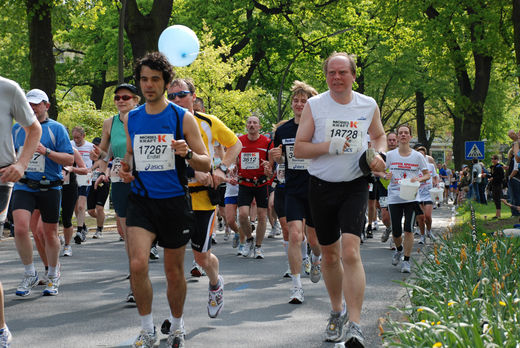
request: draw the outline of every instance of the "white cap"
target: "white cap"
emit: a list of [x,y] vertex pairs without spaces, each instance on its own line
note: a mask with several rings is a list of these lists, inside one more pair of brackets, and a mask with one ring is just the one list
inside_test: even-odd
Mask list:
[[32,89],[26,94],[26,98],[28,102],[34,104],[38,104],[44,101],[47,103],[49,102],[49,98],[45,92],[39,89]]

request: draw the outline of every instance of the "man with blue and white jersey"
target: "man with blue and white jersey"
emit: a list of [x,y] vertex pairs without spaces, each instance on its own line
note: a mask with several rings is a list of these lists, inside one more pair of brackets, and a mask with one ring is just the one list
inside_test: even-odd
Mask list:
[[[33,89],[27,93],[26,97],[42,128],[42,135],[40,141],[23,177],[14,185],[12,208],[15,227],[15,243],[25,270],[24,278],[17,289],[16,296],[28,296],[33,286],[38,285],[38,276],[33,263],[33,248],[29,233],[29,224],[33,210],[39,210],[43,224],[43,238],[45,242],[45,251],[49,267],[47,285],[42,295],[52,296],[57,295],[60,278],[59,262],[60,242],[58,238],[58,226],[60,207],[62,178],[62,166],[69,166],[73,164],[73,150],[65,126],[49,118],[47,111],[50,105],[48,97],[44,91],[37,89]],[[12,131],[13,140],[15,149],[18,153],[22,152],[26,135],[25,131],[20,124],[15,124]],[[32,232],[37,231],[36,226],[31,226]]]
[[[326,340],[334,341],[346,340],[345,345],[351,347],[364,347],[364,339],[360,326],[360,319],[366,281],[360,253],[360,235],[364,227],[368,196],[368,183],[360,167],[360,160],[368,148],[366,134],[369,133],[374,151],[383,151],[386,147],[386,138],[380,117],[379,109],[374,99],[351,90],[356,77],[355,58],[343,52],[335,52],[325,60],[323,66],[329,90],[309,99],[304,108],[295,141],[294,156],[298,158],[312,158],[308,170],[310,175],[309,196],[312,216],[322,253],[321,269],[331,302],[332,310],[326,330]],[[385,163],[381,155],[377,154],[370,161],[365,160],[371,171],[382,171],[385,167]],[[342,303],[344,298],[346,307]]]
[[172,316],[168,347],[184,347],[184,337],[183,310],[186,293],[186,281],[184,277],[184,263],[185,247],[189,240],[194,227],[194,218],[190,199],[187,193],[186,160],[194,170],[205,172],[210,171],[211,161],[203,142],[198,126],[192,114],[184,109],[165,99],[165,92],[174,75],[172,67],[165,56],[158,52],[151,52],[140,59],[135,68],[135,78],[139,83],[146,103],[129,112],[125,126],[127,137],[127,152],[119,173],[124,182],[131,182],[131,192],[128,197],[127,220],[127,238],[132,289],[140,317],[142,329],[133,346],[142,348],[154,346],[157,341],[157,331],[153,324],[152,307],[153,292],[148,273],[148,263],[151,244],[157,239],[158,245],[164,247],[164,265],[167,283],[167,295]]

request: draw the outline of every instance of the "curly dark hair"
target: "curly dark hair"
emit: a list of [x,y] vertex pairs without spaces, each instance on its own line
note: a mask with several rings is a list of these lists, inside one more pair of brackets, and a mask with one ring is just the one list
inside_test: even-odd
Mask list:
[[175,73],[172,66],[169,62],[165,55],[159,52],[149,52],[143,57],[137,61],[134,71],[136,82],[140,81],[141,72],[142,66],[146,66],[153,70],[161,71],[165,82],[165,89],[166,89],[175,75]]

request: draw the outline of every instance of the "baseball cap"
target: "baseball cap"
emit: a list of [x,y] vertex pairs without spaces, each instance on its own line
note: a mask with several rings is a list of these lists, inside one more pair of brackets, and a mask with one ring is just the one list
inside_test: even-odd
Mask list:
[[101,141],[101,138],[99,137],[95,137],[92,141],[93,144],[95,145],[99,145]]
[[121,89],[126,89],[133,93],[137,95],[138,94],[138,90],[137,89],[134,85],[127,83],[123,83],[119,85],[118,85],[115,90],[114,93],[116,93]]
[[38,104],[44,101],[47,103],[49,102],[49,98],[45,92],[39,89],[32,89],[26,94],[26,98],[28,102],[34,104]]

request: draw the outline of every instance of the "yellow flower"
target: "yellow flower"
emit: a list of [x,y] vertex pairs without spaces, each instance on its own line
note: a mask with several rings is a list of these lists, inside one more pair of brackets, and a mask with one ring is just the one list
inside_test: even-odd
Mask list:
[[503,301],[499,301],[499,304],[502,306],[506,306],[506,303]]
[[441,323],[441,321],[439,321],[435,324],[438,325],[442,324]]
[[442,343],[441,342],[437,342],[431,347],[434,348],[438,348],[442,347]]
[[485,237],[486,237],[486,233],[482,233],[482,236]]
[[421,308],[418,308],[417,311],[419,312],[421,312],[425,309]]
[[420,323],[426,323],[426,320],[424,319],[420,321],[422,322]]
[[448,306],[451,306],[457,302],[451,301],[449,303],[448,301]]

